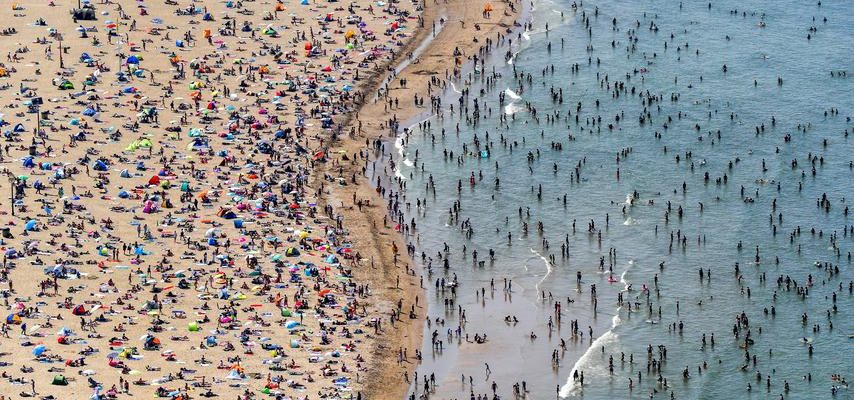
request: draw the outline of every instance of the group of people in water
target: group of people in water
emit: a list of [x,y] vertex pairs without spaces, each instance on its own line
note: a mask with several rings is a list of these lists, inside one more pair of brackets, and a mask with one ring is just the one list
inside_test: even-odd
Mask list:
[[[691,114],[679,104],[685,93],[673,92],[669,98],[647,83],[647,66],[622,73],[604,68],[598,52],[624,50],[625,56],[645,61],[650,66],[687,57],[689,48],[695,57],[705,56],[699,48],[688,43],[688,30],[670,35],[656,52],[642,51],[646,37],[639,31],[646,25],[653,38],[659,31],[658,14],[628,23],[611,16],[607,30],[624,33],[627,41],[615,40],[609,50],[594,49],[592,40],[604,17],[596,6],[585,8],[579,1],[568,15],[561,11],[561,23],[570,18],[586,29],[588,46],[587,63],[572,64],[569,80],[595,79],[602,93],[590,93],[568,107],[564,103],[573,89],[556,76],[554,63],[535,73],[524,71],[517,63],[519,45],[533,30],[545,36],[546,55],[554,52],[548,24],[521,23],[517,30],[492,37],[469,59],[471,71],[431,78],[428,92],[430,117],[405,128],[392,119],[385,125],[403,148],[401,155],[381,141],[374,141],[360,155],[365,166],[363,172],[386,200],[390,221],[400,225],[411,257],[422,262],[423,273],[436,283],[431,293],[444,308],[430,310],[443,316],[427,318],[437,365],[454,337],[461,353],[471,342],[465,333],[471,326],[471,313],[496,299],[495,278],[487,267],[506,262],[495,248],[499,236],[508,248],[536,234],[549,271],[571,263],[573,242],[578,241],[576,222],[532,218],[532,208],[554,207],[572,209],[573,188],[603,177],[596,169],[610,168],[613,180],[620,182],[637,151],[632,144],[617,149],[611,165],[592,165],[583,153],[567,173],[562,162],[546,162],[547,154],[561,154],[583,135],[603,135],[622,130],[633,118],[641,128],[655,126],[654,139],[659,143],[671,127],[691,124],[698,141],[713,151],[728,142],[727,134]],[[841,239],[854,237],[854,226],[816,227],[809,228],[812,241],[827,242],[836,261],[821,262],[817,270],[799,276],[781,271],[771,284],[765,266],[779,268],[784,262],[779,248],[765,252],[757,244],[750,271],[735,261],[727,274],[722,266],[698,268],[699,287],[716,287],[717,294],[699,295],[687,305],[665,291],[673,285],[670,268],[683,268],[661,261],[639,290],[618,278],[616,248],[601,256],[596,273],[606,277],[619,314],[641,314],[649,324],[667,326],[667,333],[685,341],[696,340],[700,353],[716,351],[715,331],[700,331],[683,321],[683,313],[705,313],[734,287],[733,296],[752,299],[758,289],[768,301],[760,315],[740,310],[734,317],[732,337],[725,342],[740,349],[743,360],[738,369],[753,372],[765,391],[785,397],[795,385],[786,378],[775,378],[774,349],[759,338],[777,314],[776,302],[793,298],[808,301],[811,290],[821,284],[828,303],[821,322],[805,311],[801,322],[817,335],[834,329],[838,296],[852,296],[854,282],[839,272],[848,270],[852,258]],[[663,395],[676,399],[681,389],[672,380],[690,381],[724,365],[721,356],[705,357],[696,365],[684,365],[677,375],[668,366],[667,345],[647,345],[645,373],[635,352],[610,353],[607,344],[594,347],[607,361],[607,376],[624,375],[629,391],[646,390],[651,398]],[[723,195],[698,201],[696,206],[667,198],[669,193],[634,190],[624,203],[611,202],[630,226],[634,207],[666,205],[652,230],[669,229],[661,259],[688,252],[692,242],[702,249],[715,240],[700,229],[686,229],[680,225],[726,199]],[[479,330],[515,329],[518,325],[536,327],[524,335],[534,342],[544,330],[559,343],[550,353],[555,372],[566,367],[567,338],[559,336],[562,317],[575,314],[581,306],[598,313],[597,285],[581,279],[581,271],[565,302],[546,290],[536,290],[538,302],[555,311],[544,321],[531,321],[535,315],[502,314],[504,324],[473,327]],[[746,204],[761,203],[769,209],[769,236],[788,231],[792,254],[802,254],[801,226],[786,225],[776,197],[787,191],[804,192],[808,171],[815,177],[828,156],[819,149],[807,153],[806,172],[794,156],[791,170],[802,172],[791,182],[758,178],[754,189],[741,182],[736,197]],[[485,204],[472,204],[466,191],[488,190],[492,201],[502,198],[504,188],[520,186],[506,178],[498,155],[526,160],[531,197],[518,206],[518,215],[495,215],[508,229],[483,230],[470,210]],[[700,182],[672,181],[672,196],[685,198],[697,185],[726,187],[749,172],[742,155],[733,155],[717,176],[690,148],[680,152],[666,142],[658,145],[664,160],[671,159],[676,169],[705,170]],[[487,366],[485,392],[478,393],[478,384],[462,373],[462,390],[436,387],[435,372],[421,369],[423,386],[413,385],[410,399],[468,393],[470,399],[498,398],[500,389],[510,382],[489,382],[491,373]],[[423,247],[424,230],[415,229],[419,219],[435,216],[434,208],[446,209],[447,226],[457,231],[457,246],[444,243],[440,250]],[[586,235],[600,250],[613,224],[609,210],[588,221]],[[602,94],[615,101],[636,98],[642,110],[638,115],[602,113]],[[849,214],[845,199],[825,193],[816,201],[818,210],[844,219]],[[558,397],[584,389],[584,363],[572,367],[570,390],[557,386]],[[599,338],[588,325],[587,338],[573,318],[568,339],[593,346]],[[439,159],[459,177],[440,181],[430,167]],[[778,116],[755,122],[756,138],[777,127]],[[739,109],[718,110],[709,103],[708,121],[722,114],[732,121],[738,118]],[[528,381],[513,382],[511,395],[516,398],[530,397]],[[730,16],[760,19],[759,28],[766,28],[764,13],[730,10]],[[544,189],[543,170],[570,183]],[[489,280],[489,286],[474,288],[474,298],[460,296],[459,287]],[[521,99],[546,91],[551,101],[551,107]],[[512,62],[512,76],[503,76],[491,65]],[[513,301],[512,276],[506,276],[504,302]],[[836,373],[829,392],[834,395],[847,383]],[[564,140],[547,138],[545,133],[563,126]],[[811,121],[795,121],[799,133],[812,132]],[[561,237],[559,250],[552,250],[549,237]],[[806,357],[813,357],[813,344],[804,339]],[[733,62],[721,66],[720,74],[732,74]],[[761,159],[760,175],[768,172],[770,160]],[[589,305],[576,305],[584,292],[589,292]],[[740,240],[730,248],[740,254],[745,248]],[[513,90],[501,90],[499,84],[512,80]],[[487,333],[475,335],[475,344],[486,340]],[[667,165],[644,165],[631,168],[663,168]],[[844,71],[831,71],[832,77],[845,77]],[[756,391],[755,383],[747,383],[746,391]],[[811,372],[804,373],[804,381],[812,382]],[[764,358],[758,348],[768,348]],[[561,51],[567,39],[560,37]],[[847,139],[849,127],[840,135]],[[776,85],[785,83],[778,75]],[[440,327],[447,331],[443,341]],[[783,143],[791,143],[790,133]]]

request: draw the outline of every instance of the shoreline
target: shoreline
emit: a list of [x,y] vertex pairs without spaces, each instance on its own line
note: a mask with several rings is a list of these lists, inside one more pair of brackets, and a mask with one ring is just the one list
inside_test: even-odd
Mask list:
[[[356,270],[356,274],[365,274],[364,280],[374,285],[373,294],[379,298],[380,306],[402,301],[404,308],[415,306],[417,318],[404,320],[374,344],[371,354],[374,359],[364,385],[366,398],[404,398],[412,385],[402,378],[412,376],[420,363],[415,354],[422,347],[426,309],[424,305],[426,290],[419,282],[414,263],[406,253],[398,252],[396,258],[392,247],[405,248],[407,236],[379,220],[389,217],[389,210],[376,206],[385,202],[374,184],[357,171],[355,157],[350,160],[332,160],[321,168],[326,173],[351,180],[355,176],[358,183],[345,186],[331,184],[322,198],[341,215],[357,249],[362,253],[363,267],[368,266],[369,270]],[[471,68],[472,57],[484,44],[479,41],[458,42],[455,38],[481,36],[485,38],[515,30],[519,14],[510,10],[508,3],[497,3],[492,13],[498,15],[496,22],[479,22],[489,27],[481,31],[474,21],[466,27],[467,14],[473,10],[480,11],[480,6],[460,0],[441,3],[426,4],[421,16],[422,27],[399,53],[361,89],[361,103],[342,126],[356,134],[341,137],[330,145],[340,150],[326,152],[331,155],[338,153],[347,155],[360,153],[371,140],[380,140],[386,144],[392,144],[398,135],[382,120],[389,110],[381,109],[379,92],[384,89],[388,93],[414,95],[427,92],[428,80],[441,68],[430,68],[430,64],[439,65],[434,59],[447,53],[452,59],[455,47],[467,57],[464,62],[454,66],[454,75],[449,77],[447,68],[444,78],[461,77],[464,70]],[[404,106],[394,108],[393,121],[397,122],[401,134],[405,124],[420,116],[427,118],[434,115],[430,110],[415,105],[413,101],[404,101]],[[446,20],[433,37],[432,24],[440,24],[445,14],[456,15],[463,10],[461,22]],[[393,272],[397,272],[395,279],[403,278],[399,285],[388,285]],[[371,203],[358,209],[352,204],[344,205],[347,201]],[[397,362],[393,354],[395,350],[402,351],[402,362]],[[405,266],[405,276],[400,274],[401,264]],[[401,85],[400,79],[406,79],[406,85]],[[377,261],[383,264],[380,268],[375,265]],[[417,288],[403,291],[402,287]],[[397,85],[392,84],[394,79],[398,79]]]
[[[390,132],[387,137],[381,138],[383,145],[390,146],[378,161],[385,161],[387,166],[393,161],[395,168],[388,171],[379,170],[379,164],[375,168],[382,178],[396,181],[395,185],[405,199],[406,188],[402,186],[399,177],[406,180],[401,174],[398,164],[403,162],[409,137],[421,123],[440,117],[437,122],[440,127],[444,122],[444,117],[437,114],[435,109],[431,110],[411,106],[398,109],[403,116],[396,132]],[[485,70],[490,63],[494,67],[502,62],[490,58],[501,56],[496,51],[503,47],[491,47],[487,53],[482,53],[476,63],[469,56],[466,61],[455,68],[455,74],[446,80],[447,86],[441,88],[437,97],[446,100],[453,100],[454,94],[461,95],[461,91],[474,86],[478,80],[483,80],[488,74]],[[619,325],[620,314],[622,307],[617,307],[612,315],[606,312],[604,314],[610,322],[606,328],[606,332],[592,339],[579,339],[574,337],[574,355],[568,364],[569,370],[566,375],[560,373],[560,380],[566,380],[559,387],[558,392],[561,399],[577,393],[578,388],[572,377],[580,365],[601,341],[611,337],[615,327]],[[532,23],[532,11],[533,3],[521,3],[521,11],[517,14],[513,24],[504,33],[505,37],[519,38],[526,32],[528,22]],[[515,63],[519,53],[524,49],[523,41],[519,39],[516,43],[505,48],[513,54],[508,64]],[[591,313],[587,320],[579,318],[575,321],[585,325],[596,325],[597,315],[603,313],[588,309]],[[543,279],[552,273],[548,260],[535,251],[533,252],[547,264],[548,271]],[[397,76],[391,74],[387,79],[398,77],[409,78],[404,74]],[[420,289],[425,295],[429,294],[429,288],[424,287]],[[409,66],[418,64],[410,64],[402,69],[395,68],[395,71],[405,71]],[[422,321],[422,335],[429,334],[429,329],[425,331]],[[481,66],[485,69],[478,75],[476,69]],[[407,385],[410,389],[407,393],[411,394],[412,385]],[[415,371],[420,367],[420,363],[414,367]],[[494,33],[494,26],[488,33]],[[404,238],[412,237],[401,234]],[[561,358],[563,363],[566,353]],[[426,372],[423,379],[427,379]]]

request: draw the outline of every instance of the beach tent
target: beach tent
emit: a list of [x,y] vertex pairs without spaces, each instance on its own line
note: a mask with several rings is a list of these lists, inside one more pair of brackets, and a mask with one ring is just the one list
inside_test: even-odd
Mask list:
[[20,122],[13,127],[13,132],[18,133],[22,133],[26,131],[26,128]]
[[7,316],[6,320],[7,324],[20,325],[22,322],[20,315],[13,313]]
[[228,220],[237,218],[237,215],[231,210],[225,209],[221,209],[218,213],[218,214],[221,218],[228,219]]
[[297,256],[301,255],[300,254],[299,250],[293,247],[288,247],[285,253],[285,254],[290,257]]
[[140,140],[135,140],[129,144],[127,148],[124,150],[129,151],[135,151],[141,148],[148,148],[152,147],[152,143],[149,139],[145,138]]
[[273,148],[271,144],[269,142],[265,141],[260,141],[257,145],[256,143],[256,148],[260,153],[265,154],[272,154],[273,152]]
[[143,212],[149,214],[154,212],[158,210],[159,206],[159,203],[151,200],[148,200],[144,203]]
[[97,20],[95,9],[88,7],[78,9],[73,9],[72,12],[74,19],[79,20]]
[[265,35],[271,36],[275,36],[277,33],[278,32],[274,29],[273,29],[271,25],[269,25],[261,32]]
[[22,166],[26,168],[33,168],[37,165],[36,164],[33,158],[28,156],[29,157],[25,157],[22,161]]
[[97,160],[93,165],[93,169],[97,171],[107,171],[108,169],[107,164],[102,160]]
[[46,346],[44,345],[38,345],[32,350],[32,354],[37,357],[43,354],[46,350]]
[[68,385],[68,382],[65,376],[61,374],[59,374],[54,376],[52,381],[51,384],[54,385],[64,386]]
[[127,64],[139,64],[140,60],[137,56],[133,55],[131,55],[126,59]]
[[69,90],[74,89],[74,85],[68,80],[64,80],[64,81],[60,83],[59,88],[61,90]]
[[82,304],[74,307],[74,309],[72,311],[73,315],[74,315],[80,316],[88,314],[84,306]]
[[144,348],[147,350],[155,350],[159,349],[161,345],[161,341],[157,338],[149,335],[145,340],[144,343]]

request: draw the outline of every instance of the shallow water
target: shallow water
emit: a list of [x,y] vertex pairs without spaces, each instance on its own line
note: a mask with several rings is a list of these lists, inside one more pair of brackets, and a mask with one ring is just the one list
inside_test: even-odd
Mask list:
[[[848,284],[854,277],[848,255],[853,237],[844,227],[853,225],[844,211],[854,190],[852,145],[847,137],[854,98],[851,77],[831,77],[830,71],[852,70],[854,15],[846,1],[823,1],[821,6],[799,2],[716,1],[710,10],[705,3],[665,1],[654,2],[588,1],[574,13],[568,1],[535,1],[532,29],[513,40],[511,64],[504,59],[506,47],[494,54],[484,71],[501,74],[492,88],[483,87],[483,76],[474,76],[467,104],[471,114],[475,97],[481,105],[481,124],[473,128],[460,119],[458,101],[464,82],[446,89],[444,120],[430,119],[432,130],[413,127],[413,134],[396,142],[403,158],[396,175],[407,183],[408,218],[418,222],[417,261],[423,251],[433,262],[423,262],[431,317],[445,318],[445,325],[427,328],[419,376],[436,374],[435,398],[467,398],[471,392],[491,395],[494,380],[502,398],[511,398],[512,383],[526,381],[530,398],[576,397],[599,398],[662,397],[718,399],[779,397],[788,381],[787,398],[831,398],[831,374],[854,370],[852,296]],[[758,359],[743,369],[745,328],[738,339],[731,334],[737,314],[746,313],[755,344],[747,349]],[[647,346],[666,345],[668,357],[660,372],[670,389],[656,382],[657,373],[647,374]],[[465,335],[488,334],[485,345],[447,339],[446,332],[460,323],[457,304],[466,310]],[[811,274],[814,283],[805,299],[777,284],[778,276],[789,276],[803,286]],[[451,291],[436,290],[435,280],[457,276],[459,287],[454,307],[444,307]],[[661,97],[646,107],[653,121],[638,123],[645,106],[632,89]],[[546,324],[554,314],[549,295],[563,304],[563,316],[550,335]],[[638,304],[631,314],[615,300],[628,283],[634,288],[623,296]],[[584,340],[570,340],[569,320],[578,319]],[[442,353],[433,352],[429,338],[434,329],[445,342]],[[477,267],[471,254],[476,248],[482,261],[493,248],[496,260]],[[474,136],[491,151],[486,159],[475,154]],[[562,338],[567,342],[557,367],[550,361]],[[461,203],[460,219],[449,222],[449,210],[458,199]],[[475,232],[468,240],[458,225],[468,218]],[[839,266],[839,275],[814,266],[815,261]],[[436,254],[450,245],[448,271]],[[574,369],[585,372],[583,388],[570,378]],[[647,300],[640,287],[653,285],[657,273],[658,287]],[[613,82],[622,81],[628,91],[613,98]],[[716,345],[701,347],[701,336],[715,333]],[[591,310],[591,284],[598,290],[598,311]],[[531,82],[513,79],[514,70],[532,74]],[[563,89],[563,104],[553,102],[549,91]],[[829,212],[816,206],[823,193],[831,203]],[[568,235],[569,259],[561,257],[560,246]],[[634,51],[627,52],[629,29],[637,39]],[[588,41],[582,10],[589,16],[592,39]],[[700,268],[711,269],[711,280],[699,281]],[[685,325],[682,335],[668,328],[679,320]],[[548,123],[545,115],[558,111],[560,122]],[[580,161],[581,182],[569,178]],[[678,233],[686,237],[685,246],[670,241]],[[820,157],[813,174],[808,154]],[[505,278],[513,280],[513,292],[503,290]],[[504,323],[507,314],[519,318],[518,325]],[[837,292],[837,311],[826,315]],[[615,163],[621,150],[629,148],[632,153]],[[804,336],[813,342],[813,356],[809,356]],[[486,288],[485,301],[474,295],[478,288]],[[436,193],[424,189],[432,175]],[[609,374],[608,356],[614,355],[614,373]],[[582,285],[576,288],[576,270],[583,273]],[[416,208],[416,198],[427,200],[426,208]],[[806,37],[810,26],[819,28],[809,41]],[[456,161],[465,144],[471,153]],[[739,283],[733,269],[738,262],[742,276]],[[561,142],[563,151],[552,150],[551,142]],[[522,235],[522,222],[529,222],[529,234]],[[537,234],[536,223],[544,222],[544,234]],[[587,328],[592,326],[595,342],[591,345]],[[443,157],[444,149],[455,152],[453,159]],[[762,313],[774,305],[776,317]],[[538,122],[525,104],[538,110]],[[714,183],[726,173],[727,184]],[[506,127],[498,119],[503,113],[508,119]],[[596,233],[586,232],[592,219]],[[845,388],[836,397],[851,397]],[[576,123],[577,102],[583,103]],[[691,378],[681,377],[687,365]],[[754,263],[757,245],[761,262]],[[811,372],[811,384],[801,378]],[[696,367],[708,363],[701,375]],[[639,197],[627,204],[635,190]],[[789,237],[800,226],[800,236]]]

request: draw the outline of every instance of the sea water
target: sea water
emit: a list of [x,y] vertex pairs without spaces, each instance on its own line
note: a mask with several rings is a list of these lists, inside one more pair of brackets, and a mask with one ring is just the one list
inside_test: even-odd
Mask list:
[[[854,371],[851,265],[852,234],[844,230],[854,224],[844,212],[854,194],[853,146],[847,135],[854,127],[847,119],[854,111],[854,78],[839,73],[854,74],[854,10],[847,1],[723,1],[705,2],[588,0],[574,10],[567,0],[539,0],[532,3],[531,25],[495,51],[479,74],[471,72],[445,89],[441,117],[429,117],[430,130],[415,125],[395,143],[396,179],[406,184],[407,219],[419,224],[412,238],[428,292],[428,315],[418,386],[411,390],[421,395],[425,376],[435,375],[433,398],[468,398],[472,394],[491,394],[493,381],[501,398],[512,398],[512,384],[525,381],[529,398],[668,398],[691,399],[778,398],[804,399],[831,398],[832,375]],[[476,127],[466,122],[458,101],[464,88],[471,90],[464,102],[470,116],[478,99],[481,118]],[[813,277],[806,297],[777,283],[778,277],[789,277],[803,287]],[[666,346],[668,356],[658,371],[648,368],[650,360],[660,360],[659,346]],[[456,297],[436,286],[441,279],[458,282]],[[733,327],[742,312],[750,319],[736,338]],[[584,338],[571,338],[570,320],[577,320]],[[461,336],[447,334],[461,326],[461,308],[466,312]],[[441,352],[430,343],[434,330],[443,344]],[[461,214],[453,221],[449,211],[458,200]],[[563,90],[563,103],[554,100],[549,90]],[[584,385],[572,378],[574,371],[584,372]],[[553,303],[561,301],[562,315],[558,322]],[[474,343],[473,335],[488,335],[485,344]],[[591,297],[592,284],[598,289],[596,310]],[[824,195],[830,203],[829,211],[817,203]],[[473,230],[468,238],[461,226],[466,220]],[[711,272],[711,278],[700,280],[698,269]],[[852,398],[842,386],[836,398]],[[557,120],[549,124],[545,115],[557,112]],[[615,96],[615,81],[627,88]],[[568,239],[568,259],[559,247]],[[449,268],[445,269],[439,253],[447,254]],[[748,328],[754,344],[744,345]],[[505,323],[505,316],[515,316],[520,322]],[[701,344],[703,334],[717,342]],[[432,176],[436,191],[426,189]],[[474,263],[473,250],[484,264]]]

